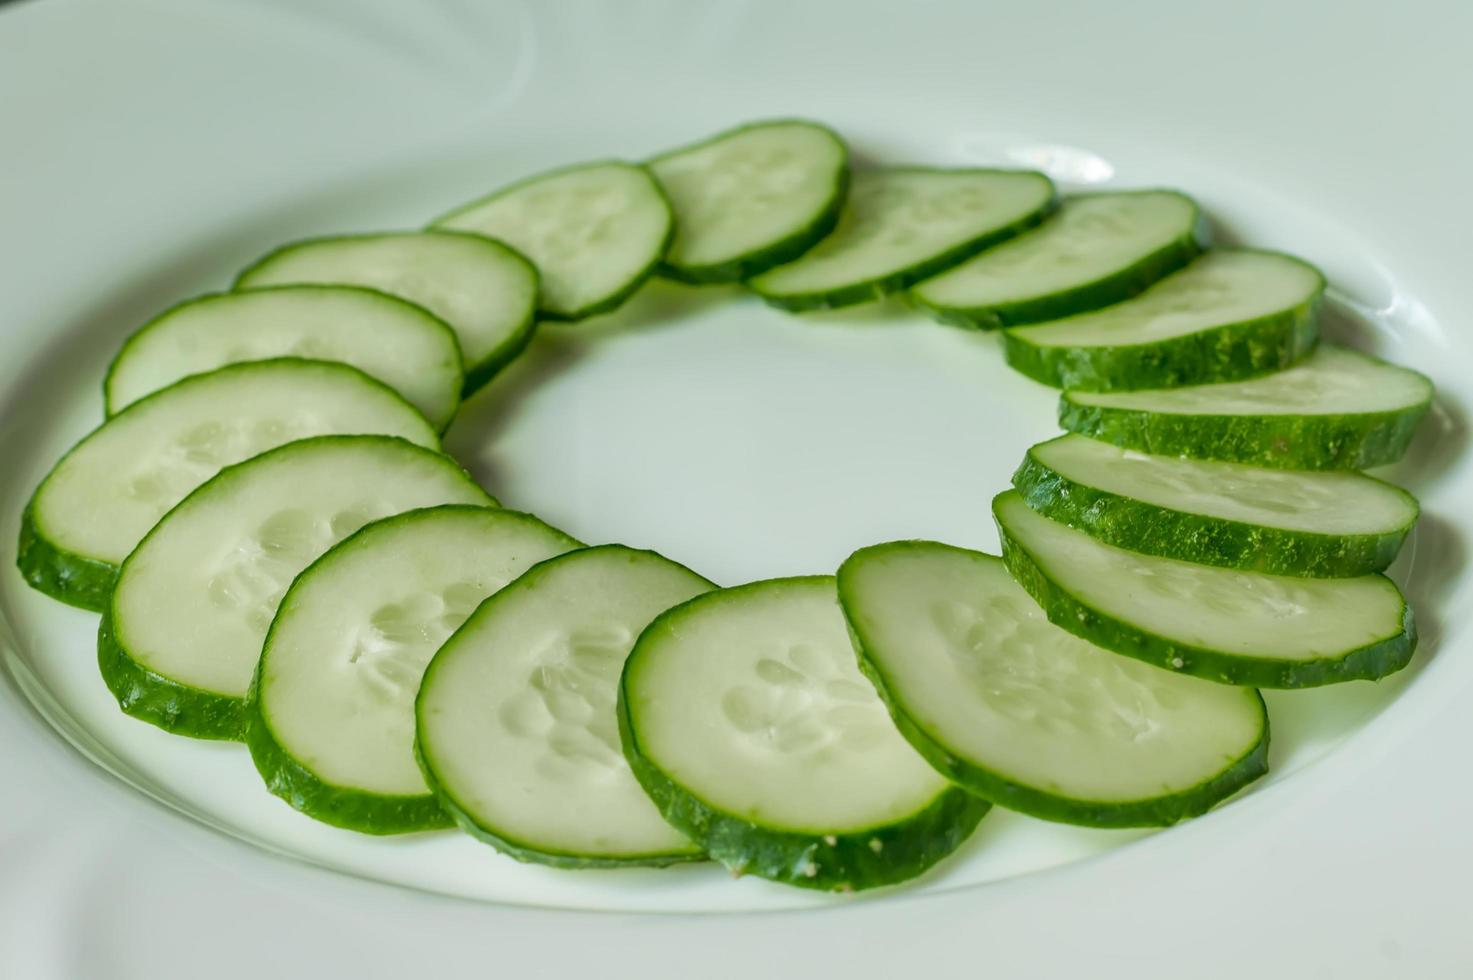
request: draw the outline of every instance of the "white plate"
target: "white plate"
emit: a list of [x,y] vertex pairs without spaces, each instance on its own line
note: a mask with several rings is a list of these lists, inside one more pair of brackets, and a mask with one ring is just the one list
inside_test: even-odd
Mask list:
[[[454,834],[380,841],[320,827],[264,793],[241,747],[178,740],[118,714],[93,666],[94,617],[31,594],[12,570],[0,577],[7,684],[0,694],[0,977],[257,976],[268,970],[370,976],[429,972],[727,976],[962,974],[997,971],[1239,975],[1246,964],[1272,962],[1281,975],[1451,976],[1472,965],[1459,897],[1473,860],[1462,838],[1473,803],[1462,760],[1473,722],[1456,709],[1473,687],[1473,634],[1454,618],[1473,598],[1464,563],[1473,475],[1464,446],[1473,301],[1459,263],[1468,214],[1456,197],[1473,134],[1457,125],[1473,74],[1452,59],[1468,13],[1452,3],[1384,22],[1343,9],[1327,22],[1310,5],[1206,12],[1170,3],[999,11],[964,3],[885,8],[835,2],[552,4],[249,2],[49,2],[0,10],[0,259],[0,548],[10,569],[19,507],[58,453],[98,421],[100,371],[125,333],[167,302],[215,287],[269,245],[307,234],[413,225],[512,176],[594,155],[642,155],[761,114],[809,114],[839,126],[868,158],[1039,165],[1064,182],[1180,186],[1203,200],[1225,236],[1300,252],[1327,269],[1336,290],[1329,330],[1431,374],[1442,394],[1408,461],[1390,473],[1420,495],[1426,515],[1396,572],[1414,602],[1424,638],[1415,666],[1388,682],[1273,696],[1274,776],[1218,813],[1166,833],[1087,832],[994,813],[957,858],[912,888],[844,903],[714,871],[572,873],[522,866]],[[1052,433],[1053,394],[1006,370],[994,338],[935,326],[896,307],[794,320],[729,291],[656,285],[605,322],[546,331],[526,359],[468,407],[446,442],[499,496],[584,538],[653,546],[722,582],[831,569],[856,545],[921,535],[995,549],[986,505],[1029,444]]]

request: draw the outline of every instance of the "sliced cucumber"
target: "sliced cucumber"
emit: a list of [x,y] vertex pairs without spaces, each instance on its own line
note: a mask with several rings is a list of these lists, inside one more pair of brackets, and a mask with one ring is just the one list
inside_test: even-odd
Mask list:
[[914,287],[911,297],[942,321],[966,327],[990,329],[1061,318],[1125,300],[1190,261],[1199,251],[1196,234],[1201,215],[1193,200],[1174,191],[1150,190],[1082,194],[1068,197],[1040,227],[989,250]]
[[661,615],[640,636],[626,664],[620,688],[619,719],[625,754],[638,779],[667,820],[736,873],[751,873],[787,884],[833,891],[850,891],[898,882],[918,875],[961,845],[990,805],[949,785],[904,741],[887,716],[882,702],[859,672],[831,577],[814,577],[761,582],[702,595]]
[[995,557],[931,542],[898,542],[861,549],[838,572],[839,594],[864,670],[880,692],[901,732],[940,774],[996,804],[1045,819],[1101,827],[1167,825],[1204,812],[1267,772],[1268,715],[1258,692],[1171,673],[1101,649],[1053,625]]
[[463,381],[459,349],[451,329],[431,313],[403,299],[360,287],[301,285],[208,295],[176,305],[140,328],[126,342],[110,366],[104,386],[107,414],[115,414],[141,397],[186,377],[233,363],[290,356],[345,362],[395,388],[439,429],[445,428],[457,409]]
[[1118,445],[1157,454],[1239,462],[1271,467],[1306,469],[1359,469],[1394,462],[1404,454],[1418,423],[1431,406],[1432,382],[1418,373],[1345,348],[1322,344],[1310,358],[1280,373],[1244,381],[1156,391],[1110,393],[1064,392],[1058,416],[1063,428]]
[[780,120],[745,125],[653,158],[648,165],[670,198],[678,229],[660,271],[669,277],[692,283],[735,282],[798,257],[835,228],[848,185],[848,150],[842,140],[828,128],[802,120]]
[[105,606],[120,564],[161,517],[191,491],[222,468],[289,441],[322,434],[381,434],[398,436],[430,448],[439,448],[437,435],[421,415],[388,386],[342,363],[289,359],[239,363],[179,381],[128,406],[74,446],[40,484],[23,514],[17,562],[28,583],[48,595],[82,608],[100,612]]
[[1268,469],[1232,463],[1155,456],[1070,434],[1033,447],[1012,481],[1032,509],[1115,546],[1152,555],[1281,575],[1348,578],[1381,570],[1393,561],[1418,515],[1418,503],[1410,494],[1385,482],[1351,472]]
[[661,611],[715,588],[695,573],[654,553],[612,545],[579,550],[541,563],[482,605],[434,657],[417,699],[418,751],[427,780],[464,830],[520,860],[570,867],[604,867],[634,864],[662,865],[701,858],[701,850],[663,820],[636,780],[621,754],[615,707],[620,672],[638,633]]
[[1141,554],[1114,547],[1034,512],[1015,490],[998,495],[993,505],[1008,568],[1055,624],[1101,647],[1172,670],[1226,683],[1273,688],[1296,688],[1385,676],[1407,665],[1417,641],[1411,613],[1396,587],[1381,574],[1342,579],[1308,579],[1244,572]]
[[246,739],[257,767],[271,791],[311,817],[338,826],[377,835],[447,827],[451,821],[425,783],[416,763],[414,703],[424,669],[439,646],[485,598],[539,561],[580,546],[578,542],[528,515],[476,506],[443,505],[400,514],[371,523],[326,552],[296,578],[281,601],[263,647],[246,707]]
[[369,287],[406,299],[430,311],[453,329],[464,361],[466,394],[481,386],[525,347],[533,333],[538,295],[538,274],[533,264],[509,246],[484,236],[446,231],[427,231],[328,237],[290,243],[270,253],[242,272],[234,283],[236,289],[293,284],[339,284]]
[[1132,298],[1105,308],[1045,323],[1009,329],[1004,335],[1007,363],[1025,375],[1055,387],[1099,391],[1170,387],[1236,380],[1287,367],[1306,356],[1317,340],[1318,311],[1325,285],[1322,275],[1306,262],[1278,253],[1241,249],[1211,251]]
[[665,255],[675,228],[669,201],[651,173],[640,165],[619,161],[601,161],[538,175],[498,190],[434,220],[433,227],[484,234],[505,241],[533,261],[541,274],[541,313],[548,319],[577,320],[617,308],[655,269]]
[[103,678],[125,712],[175,733],[203,738],[240,738],[243,733],[243,705],[266,634],[279,602],[294,578],[330,546],[371,521],[407,510],[445,503],[496,504],[451,458],[402,440],[383,436],[323,436],[289,443],[225,469],[191,493],[150,531],[123,563],[99,630],[98,655]]
[[1040,222],[1053,205],[1054,187],[1047,177],[1036,172],[975,169],[946,170],[909,167],[856,172],[846,205],[834,231],[796,261],[770,269],[748,283],[768,303],[793,311],[843,307],[880,298],[945,270],[984,249]]

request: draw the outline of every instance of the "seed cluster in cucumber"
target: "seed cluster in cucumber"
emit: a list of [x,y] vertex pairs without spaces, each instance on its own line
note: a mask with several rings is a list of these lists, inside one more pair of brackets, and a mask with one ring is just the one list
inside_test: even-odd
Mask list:
[[[448,211],[424,228],[291,241],[250,263],[227,290],[181,301],[139,327],[114,356],[104,381],[104,421],[55,464],[21,514],[17,567],[35,590],[100,615],[96,647],[101,680],[125,713],[179,736],[244,742],[266,788],[309,819],[370,835],[459,830],[514,860],[574,870],[716,861],[732,872],[803,888],[845,893],[913,880],[953,854],[994,807],[1089,828],[1160,827],[1204,814],[1266,774],[1271,723],[1260,690],[1379,679],[1408,665],[1417,647],[1413,611],[1387,574],[1420,516],[1412,494],[1359,470],[1400,460],[1434,397],[1427,377],[1319,338],[1325,278],[1303,258],[1208,242],[1197,203],[1168,189],[1068,191],[1036,171],[857,164],[842,136],[815,121],[776,119],[740,126],[636,160],[604,159],[523,177]],[[997,331],[1007,365],[1056,389],[1062,435],[1029,448],[993,505],[1001,555],[926,540],[877,543],[816,574],[721,587],[664,555],[614,543],[587,546],[529,514],[504,508],[439,445],[463,398],[490,383],[532,342],[539,321],[581,321],[617,309],[655,274],[695,285],[737,283],[769,305],[800,314],[902,295],[946,324]]]

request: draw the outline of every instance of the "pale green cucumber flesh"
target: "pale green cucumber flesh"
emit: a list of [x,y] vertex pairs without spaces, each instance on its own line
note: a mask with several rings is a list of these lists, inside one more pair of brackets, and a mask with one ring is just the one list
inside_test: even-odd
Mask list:
[[701,859],[701,849],[664,820],[642,790],[621,753],[615,708],[620,671],[637,636],[659,612],[715,588],[705,578],[654,553],[610,545],[575,551],[544,561],[483,603],[434,657],[417,699],[417,751],[426,780],[463,830],[520,860],[571,868],[658,865]]
[[121,563],[161,517],[191,491],[222,468],[299,438],[328,434],[380,434],[398,436],[429,448],[438,448],[438,437],[423,417],[390,387],[342,363],[293,359],[238,363],[181,380],[128,406],[74,446],[40,484],[23,514],[18,563],[30,585],[76,607],[102,611]]
[[1379,480],[1345,471],[1296,471],[1152,455],[1069,434],[1031,448],[1012,481],[1032,509],[1117,547],[1152,555],[1271,574],[1319,577],[1352,577],[1383,570],[1394,560],[1418,515],[1418,503],[1409,493]]
[[248,691],[264,639],[278,603],[295,577],[326,549],[370,521],[404,511],[443,503],[496,504],[452,459],[409,442],[386,436],[322,436],[290,443],[224,469],[185,498],[152,529],[122,565],[108,606],[109,636],[98,652],[110,687],[128,713],[185,736],[222,737],[192,724],[193,713],[157,710],[156,701],[137,692],[140,685],[163,688],[165,705],[191,700],[210,706],[228,701],[238,713]]
[[1072,194],[1040,225],[912,288],[911,295],[918,305],[944,322],[971,328],[992,329],[1057,319],[1123,301],[1188,263],[1200,250],[1196,234],[1201,215],[1192,199],[1173,191],[1149,190]]
[[931,542],[911,541],[872,546],[855,553],[839,568],[839,595],[864,672],[876,686],[904,737],[944,776],[996,804],[1045,819],[1102,827],[1167,825],[1204,812],[1263,774],[1267,770],[1268,720],[1263,700],[1253,689],[1229,687],[1167,671],[1103,650],[1053,625],[995,557]]
[[325,237],[290,243],[267,254],[237,276],[235,290],[288,284],[336,284],[368,287],[406,299],[430,311],[454,330],[464,363],[466,394],[482,386],[527,345],[534,329],[539,288],[537,269],[516,250],[497,240],[474,234],[436,230]]
[[625,666],[619,693],[619,716],[624,752],[638,780],[667,819],[735,873],[750,873],[794,886],[845,892],[894,883],[919,875],[961,844],[990,805],[955,788],[932,770],[894,728],[877,694],[859,672],[831,577],[771,580],[708,593],[663,613],[641,634]]
[[1101,647],[1169,669],[1225,683],[1268,688],[1296,688],[1385,676],[1405,666],[1415,650],[1416,634],[1410,610],[1396,587],[1381,574],[1341,579],[1297,578],[1239,571],[1135,553],[1111,546],[1032,511],[1015,490],[998,495],[993,505],[1008,569],[1055,624]]
[[528,515],[486,507],[451,504],[410,511],[370,523],[324,553],[296,577],[281,602],[265,640],[246,706],[247,743],[267,787],[299,810],[328,824],[379,835],[433,829],[450,823],[418,769],[414,751],[414,703],[424,668],[440,645],[481,602],[536,562],[579,546],[577,542]]

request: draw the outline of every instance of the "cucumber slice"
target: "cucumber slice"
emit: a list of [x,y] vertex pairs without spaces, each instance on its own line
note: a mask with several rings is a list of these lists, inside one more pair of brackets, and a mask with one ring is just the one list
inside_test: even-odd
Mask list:
[[996,804],[1040,818],[1097,827],[1159,826],[1199,815],[1267,772],[1268,716],[1259,692],[1171,673],[1103,650],[1052,625],[996,557],[931,542],[898,542],[861,549],[838,572],[839,594],[864,670],[880,692],[901,732],[940,774]]
[[114,415],[138,399],[187,376],[210,371],[227,364],[291,356],[345,362],[395,388],[438,429],[444,429],[456,411],[463,382],[459,350],[452,329],[428,311],[402,299],[361,287],[301,285],[202,296],[170,308],[139,329],[127,340],[109,368],[104,387],[107,414]]
[[652,552],[611,545],[576,551],[541,563],[483,604],[436,655],[425,675],[417,703],[418,751],[427,781],[463,829],[517,859],[565,867],[605,867],[640,864],[661,865],[701,858],[701,850],[663,820],[635,779],[621,753],[615,708],[619,674],[638,633],[660,612],[715,587],[699,575]]
[[877,299],[939,273],[980,251],[1039,223],[1054,204],[1054,187],[1047,177],[1036,172],[975,169],[935,169],[909,167],[857,172],[836,229],[799,259],[755,276],[748,284],[768,303],[794,312],[842,307]]
[[1416,637],[1411,612],[1396,587],[1381,574],[1342,579],[1295,578],[1232,570],[1140,554],[1111,546],[1032,511],[1015,490],[1000,494],[992,503],[1008,569],[1044,610],[1051,622],[1101,647],[1172,670],[1225,683],[1270,688],[1300,688],[1387,675],[1405,666],[1415,649]]
[[659,272],[689,283],[735,282],[799,257],[833,229],[837,222],[848,186],[848,150],[842,140],[828,128],[802,120],[780,120],[745,125],[653,158],[648,165],[670,198],[676,219],[677,232]]
[[1415,497],[1390,484],[1352,472],[1275,470],[1232,463],[1155,456],[1070,434],[1032,447],[1012,481],[1032,509],[1117,547],[1162,557],[1281,575],[1324,577],[1352,577],[1382,570],[1393,561],[1419,513]]
[[282,600],[266,637],[246,707],[246,740],[257,767],[271,791],[311,817],[336,826],[374,834],[401,833],[449,826],[451,821],[428,788],[416,764],[414,703],[424,669],[439,646],[484,599],[539,561],[580,546],[578,542],[528,515],[476,506],[443,505],[392,516],[369,524],[326,552],[297,577]]
[[851,891],[899,882],[918,875],[960,846],[989,808],[989,803],[949,785],[911,748],[892,725],[878,696],[859,672],[831,576],[774,580],[708,593],[662,614],[641,634],[625,666],[619,694],[619,719],[624,751],[637,778],[666,819],[737,874],[750,873],[787,884],[831,891]]
[[1312,350],[1316,341],[1318,312],[1325,285],[1322,275],[1306,262],[1278,253],[1241,249],[1211,251],[1130,299],[1105,308],[1046,323],[1009,329],[1004,335],[1007,363],[1025,375],[1055,387],[1100,391],[1171,387],[1240,379],[1288,367]]
[[619,161],[602,161],[546,173],[518,182],[463,206],[431,222],[434,227],[479,233],[505,241],[536,264],[541,276],[541,313],[547,319],[575,321],[619,307],[654,271],[669,246],[675,227],[669,201],[649,171],[640,165]]
[[278,604],[292,580],[330,546],[371,521],[403,511],[445,503],[496,505],[451,458],[397,438],[381,436],[323,436],[289,443],[225,469],[191,493],[150,531],[123,564],[99,629],[98,658],[104,680],[125,712],[179,735],[232,740],[243,735],[244,702],[266,634]]
[[533,265],[511,247],[484,236],[443,231],[427,231],[328,237],[290,243],[270,253],[242,272],[234,284],[235,290],[287,284],[338,284],[370,287],[413,302],[437,316],[453,329],[464,361],[466,394],[481,386],[525,348],[533,333],[538,295],[538,273]]
[[223,467],[296,439],[323,434],[380,434],[397,436],[436,450],[439,446],[437,435],[421,415],[388,386],[342,363],[289,359],[239,363],[179,381],[128,406],[74,446],[40,484],[22,516],[18,565],[30,586],[77,607],[101,612],[110,595],[119,565],[166,512]]
[[1064,199],[1059,209],[1038,228],[991,249],[912,288],[911,298],[942,321],[969,328],[992,329],[1060,318],[1125,300],[1190,261],[1200,250],[1195,233],[1201,217],[1195,201],[1174,191],[1151,190],[1079,194]]
[[1267,467],[1305,469],[1359,469],[1395,462],[1403,455],[1419,422],[1431,406],[1432,382],[1418,373],[1345,348],[1322,344],[1310,358],[1282,372],[1247,381],[1132,393],[1064,392],[1058,416],[1063,428],[1122,446],[1157,454],[1248,463]]

